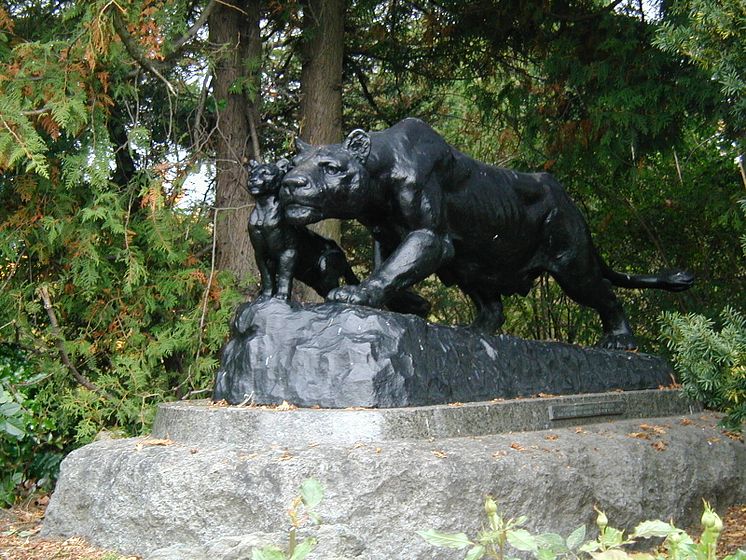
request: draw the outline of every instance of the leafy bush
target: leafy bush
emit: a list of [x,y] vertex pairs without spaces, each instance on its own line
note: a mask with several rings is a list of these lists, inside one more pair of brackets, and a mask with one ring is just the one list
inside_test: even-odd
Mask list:
[[43,375],[34,374],[22,351],[16,347],[0,344],[0,473],[0,505],[8,505],[14,501],[16,490],[21,484],[26,483],[26,490],[47,489],[56,476],[62,456],[62,445],[58,437],[54,436],[54,420],[46,416],[34,400],[35,384],[42,380]]
[[746,417],[746,316],[730,307],[721,312],[721,328],[717,327],[714,321],[701,315],[691,314],[665,313],[662,317],[663,328],[662,334],[673,354],[673,361],[685,394],[688,398],[702,402],[708,408],[724,412],[723,425],[729,429],[740,430]]
[[[464,533],[443,533],[435,530],[421,531],[417,533],[432,545],[462,550],[469,548],[464,560],[478,560],[485,558],[504,560],[511,548],[518,551],[531,553],[537,560],[577,559],[589,556],[594,560],[716,560],[717,542],[723,527],[722,521],[706,501],[701,521],[703,530],[699,543],[672,523],[657,520],[641,522],[626,538],[623,531],[609,526],[607,516],[597,509],[598,538],[586,541],[586,526],[580,526],[566,538],[554,533],[534,535],[521,527],[527,518],[505,519],[498,511],[497,505],[491,497],[486,497],[485,512],[488,519],[488,528],[483,529],[473,541]],[[623,548],[642,539],[664,539],[662,546],[654,553],[627,553]],[[727,556],[723,560],[746,560],[746,552],[739,550],[736,554]]]

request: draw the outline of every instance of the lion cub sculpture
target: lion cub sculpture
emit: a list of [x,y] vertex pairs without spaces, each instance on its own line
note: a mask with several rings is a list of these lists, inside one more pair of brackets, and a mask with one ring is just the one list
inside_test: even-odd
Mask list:
[[[282,178],[287,173],[290,163],[284,158],[274,163],[260,164],[252,160],[249,165],[248,190],[255,200],[255,207],[249,218],[249,233],[261,279],[259,299],[273,297],[290,300],[293,279],[297,278],[315,291],[322,297],[326,297],[330,291],[340,286],[340,278],[344,279],[347,285],[359,284],[359,280],[352,270],[343,251],[337,243],[302,226],[292,225],[286,222],[278,194]],[[430,303],[410,291],[402,291],[393,295],[386,306],[391,310],[402,313],[408,313],[426,317],[430,310]]]
[[288,169],[289,161],[281,158],[278,162],[260,164],[252,160],[249,165],[250,174],[248,189],[254,198],[256,205],[249,218],[249,232],[261,278],[261,298],[275,297],[286,300],[290,299],[293,278],[297,278],[312,288],[322,297],[340,285],[340,278],[344,278],[347,284],[355,284],[359,282],[349,265],[342,249],[335,242],[305,228],[285,223],[278,195],[282,178]]
[[611,286],[682,291],[692,286],[694,276],[684,270],[644,275],[621,274],[606,266],[594,244],[584,217],[557,180],[547,173],[523,173],[478,162],[452,147],[422,120],[408,118],[381,132],[354,131],[340,144],[314,146],[298,141],[293,169],[284,176],[281,197],[287,222],[303,226],[327,218],[356,219],[369,229],[377,242],[380,258],[372,274],[358,284],[336,288],[327,295],[329,300],[378,307],[385,305],[391,296],[435,273],[447,285],[457,285],[473,302],[476,308],[475,329],[492,334],[504,323],[502,296],[528,293],[537,277],[548,272],[573,300],[598,311],[604,332],[601,344],[607,348],[632,349],[636,347],[631,327]]

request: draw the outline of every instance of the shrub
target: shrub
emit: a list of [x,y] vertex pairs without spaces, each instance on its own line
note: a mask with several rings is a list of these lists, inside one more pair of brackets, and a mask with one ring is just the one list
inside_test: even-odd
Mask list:
[[673,353],[673,361],[685,394],[690,399],[700,401],[708,408],[724,412],[723,426],[729,429],[740,430],[746,417],[746,316],[731,308],[727,308],[721,313],[719,329],[714,321],[701,315],[691,314],[665,313],[662,317],[663,328],[661,335]]
[[55,426],[53,418],[46,415],[35,399],[36,385],[45,376],[34,373],[22,351],[16,347],[7,345],[0,345],[0,473],[0,505],[8,505],[13,503],[17,488],[25,483],[25,490],[48,489],[55,478],[63,455],[63,446],[59,437],[55,432]]
[[[609,526],[607,516],[597,509],[598,538],[586,541],[586,526],[580,526],[566,538],[554,533],[534,535],[521,527],[527,518],[507,519],[500,514],[492,497],[487,497],[484,508],[489,525],[472,540],[464,533],[444,533],[433,530],[417,532],[432,545],[462,550],[468,548],[465,560],[479,560],[486,558],[501,560],[512,560],[508,555],[511,549],[532,554],[538,560],[576,559],[589,557],[596,560],[716,560],[717,542],[723,527],[722,521],[705,501],[701,520],[703,531],[698,542],[672,523],[658,520],[641,522],[626,538],[623,531]],[[664,540],[655,553],[627,553],[624,548],[640,540],[654,538]],[[727,556],[722,560],[746,560],[746,552],[739,550],[736,554]]]

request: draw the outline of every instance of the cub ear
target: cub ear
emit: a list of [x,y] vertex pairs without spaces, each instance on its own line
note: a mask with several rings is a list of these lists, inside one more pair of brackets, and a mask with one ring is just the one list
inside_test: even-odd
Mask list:
[[370,153],[371,143],[370,137],[363,129],[354,129],[343,142],[343,148],[352,153],[353,156],[360,161],[360,163],[365,164]]
[[277,161],[275,165],[276,165],[282,174],[286,174],[288,171],[290,167],[290,163],[287,159],[283,158],[282,158]]
[[308,143],[304,141],[299,137],[296,137],[295,141],[295,145],[296,149],[299,153],[302,153],[308,151],[312,148],[313,148],[313,145]]

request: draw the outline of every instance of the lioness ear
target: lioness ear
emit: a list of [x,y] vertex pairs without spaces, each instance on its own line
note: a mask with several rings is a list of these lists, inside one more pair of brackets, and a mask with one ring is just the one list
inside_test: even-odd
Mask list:
[[260,164],[255,160],[251,159],[253,160],[250,160],[248,166],[249,170],[252,170]]
[[276,163],[276,165],[282,174],[286,174],[287,173],[289,169],[290,163],[287,159],[283,158],[280,158]]
[[351,152],[360,163],[365,164],[370,153],[371,143],[370,137],[364,130],[356,129],[351,132],[343,142],[343,146],[347,151]]
[[300,139],[300,137],[296,137],[295,142],[295,146],[298,152],[301,153],[308,151],[314,146]]

